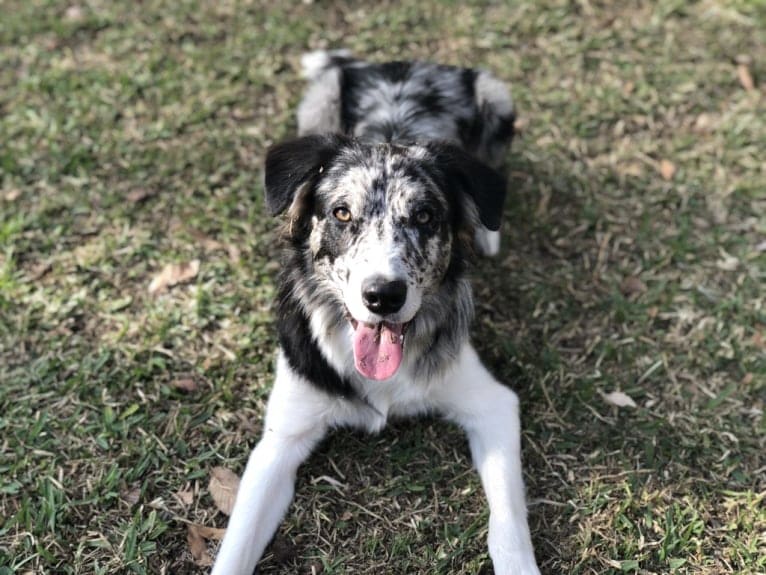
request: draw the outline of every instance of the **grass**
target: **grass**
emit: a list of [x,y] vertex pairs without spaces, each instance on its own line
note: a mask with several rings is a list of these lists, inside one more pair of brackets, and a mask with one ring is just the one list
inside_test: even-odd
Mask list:
[[[224,526],[206,489],[211,468],[222,464],[240,473],[257,436],[273,373],[274,229],[262,210],[260,163],[266,146],[294,133],[294,111],[302,89],[297,59],[308,48],[339,45],[373,58],[419,58],[488,67],[511,84],[521,120],[510,162],[511,186],[501,257],[473,270],[479,305],[474,341],[493,371],[519,393],[523,407],[524,451],[531,527],[543,573],[766,573],[766,342],[766,166],[762,155],[766,141],[766,6],[762,1],[724,0],[639,2],[387,3],[310,2],[279,10],[267,2],[67,3],[9,0],[3,4],[0,41],[0,573],[199,573],[187,549],[185,522]],[[338,431],[300,471],[296,501],[261,566],[261,573],[490,573],[485,545],[487,509],[461,433],[438,420],[397,423],[378,437]],[[202,260],[196,280],[154,298],[146,291],[151,280],[166,264]],[[618,389],[638,405],[617,409],[603,398]],[[194,380],[196,391],[183,392],[173,383]],[[746,90],[743,67],[756,85]]]

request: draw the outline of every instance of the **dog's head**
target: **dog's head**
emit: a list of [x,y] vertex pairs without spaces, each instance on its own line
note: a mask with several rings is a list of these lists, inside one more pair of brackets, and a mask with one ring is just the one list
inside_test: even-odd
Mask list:
[[302,251],[318,289],[330,294],[353,327],[353,346],[356,369],[366,378],[382,380],[393,376],[402,361],[405,332],[429,299],[436,296],[449,273],[456,273],[466,238],[473,238],[474,227],[480,224],[497,231],[507,184],[502,176],[453,145],[442,143],[406,146],[362,143],[346,137],[310,135],[272,147],[267,155],[265,179],[266,205],[272,216],[287,211],[287,231],[291,244]]

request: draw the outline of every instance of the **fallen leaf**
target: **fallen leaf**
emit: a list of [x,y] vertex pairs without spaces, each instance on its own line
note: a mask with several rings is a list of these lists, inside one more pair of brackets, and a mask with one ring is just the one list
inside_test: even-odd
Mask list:
[[660,163],[660,174],[664,180],[669,181],[673,178],[676,172],[676,167],[674,163],[668,160],[664,159]]
[[635,177],[639,177],[644,173],[644,168],[642,164],[638,162],[629,162],[618,166],[618,170],[621,175],[631,176]]
[[714,121],[713,117],[709,114],[702,112],[696,119],[694,123],[694,129],[700,132],[706,132],[714,126]]
[[737,257],[730,254],[721,248],[720,247],[719,251],[721,255],[721,259],[716,262],[716,267],[724,271],[734,271],[740,266],[740,261]]
[[241,254],[240,248],[233,244],[228,244],[222,243],[215,239],[200,231],[195,229],[191,229],[190,232],[196,241],[207,251],[212,251],[223,250],[227,252],[230,261],[235,264],[239,262]]
[[193,492],[190,490],[179,490],[176,494],[177,498],[183,505],[188,506],[193,503]]
[[642,293],[646,291],[646,287],[644,283],[637,277],[633,276],[628,276],[623,279],[620,285],[620,289],[621,293],[625,296]]
[[754,378],[754,377],[753,373],[747,372],[749,373],[746,373],[742,380],[742,385],[747,385],[751,384]]
[[756,252],[766,252],[766,240],[765,240],[757,244],[755,248]]
[[187,541],[189,546],[189,550],[193,558],[196,565],[205,567],[206,566],[211,566],[213,562],[207,550],[207,546],[205,540],[200,532],[199,526],[192,524],[188,524],[187,529]]
[[83,10],[81,6],[76,5],[72,5],[66,9],[65,14],[65,18],[70,21],[77,21],[82,20],[83,16]]
[[610,404],[619,407],[631,407],[635,408],[637,406],[634,400],[629,396],[623,392],[619,391],[614,391],[607,394],[602,394],[605,401]]
[[197,531],[204,539],[209,540],[222,540],[226,532],[226,528],[218,528],[210,527],[199,525],[194,525]]
[[138,503],[140,498],[140,489],[136,487],[132,487],[134,488],[125,489],[120,492],[120,498],[127,503],[131,505],[134,505]]
[[514,132],[520,133],[526,130],[528,126],[528,118],[519,118],[517,117],[514,121]]
[[754,91],[755,85],[749,66],[742,63],[737,66],[737,73],[739,81],[742,87],[747,91]]
[[14,188],[9,190],[5,193],[4,198],[6,201],[10,202],[14,201],[19,198],[21,194],[21,190],[17,188]]
[[172,381],[170,385],[174,388],[184,392],[191,393],[197,390],[198,386],[195,380],[192,378],[186,377],[188,378],[182,378]]
[[550,201],[552,196],[552,191],[550,187],[546,186],[541,186],[539,200],[538,205],[535,211],[535,216],[540,219],[543,219],[548,214]]
[[223,244],[201,231],[196,229],[190,229],[190,234],[195,240],[199,244],[206,250],[213,251],[223,248]]
[[53,269],[51,262],[42,262],[35,266],[31,271],[29,278],[30,281],[36,281],[40,279],[49,273]]
[[158,274],[152,280],[149,286],[148,290],[150,294],[155,294],[164,291],[168,288],[181,283],[191,280],[197,275],[200,265],[200,260],[196,259],[190,262],[186,262],[179,264],[169,264]]
[[144,188],[137,188],[132,190],[127,194],[126,198],[129,202],[134,203],[139,203],[152,196],[155,195],[155,191]]
[[226,247],[230,262],[233,264],[237,264],[241,258],[241,250],[235,245],[231,244],[227,244]]
[[209,491],[214,502],[219,510],[226,515],[230,515],[233,508],[240,481],[239,477],[235,473],[228,469],[223,467],[214,467],[211,471],[211,476],[208,487]]

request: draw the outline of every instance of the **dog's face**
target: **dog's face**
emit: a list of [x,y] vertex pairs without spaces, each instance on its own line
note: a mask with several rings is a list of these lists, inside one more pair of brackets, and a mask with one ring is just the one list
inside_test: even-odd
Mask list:
[[309,241],[317,276],[337,290],[351,317],[358,322],[377,324],[384,321],[394,324],[407,324],[419,310],[424,295],[437,289],[449,265],[454,232],[452,222],[454,208],[446,195],[421,163],[426,151],[421,148],[399,148],[379,146],[346,151],[338,156],[316,188]]
[[392,377],[401,363],[406,330],[430,296],[438,293],[448,269],[453,266],[459,234],[469,232],[479,217],[486,226],[496,223],[492,208],[502,204],[506,184],[500,175],[455,148],[446,144],[406,147],[383,144],[364,144],[341,137],[310,136],[272,148],[266,161],[266,201],[273,214],[289,208],[291,241],[310,258],[313,278],[319,290],[333,295],[354,329],[353,345],[356,368],[367,378],[380,380]]

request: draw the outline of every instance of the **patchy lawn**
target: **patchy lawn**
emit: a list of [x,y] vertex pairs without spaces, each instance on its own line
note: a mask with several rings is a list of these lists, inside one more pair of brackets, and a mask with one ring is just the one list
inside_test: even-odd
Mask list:
[[[518,2],[511,6],[465,2],[359,3],[309,2],[279,10],[270,2],[62,2],[5,0],[0,21],[0,573],[200,573],[187,544],[187,523],[225,526],[206,486],[216,465],[240,472],[257,437],[273,370],[274,223],[263,215],[260,164],[266,146],[294,133],[294,111],[303,86],[298,74],[299,55],[308,48],[343,46],[375,59],[416,57],[488,68],[510,83],[519,109],[519,133],[510,160],[511,185],[501,257],[473,270],[479,305],[474,340],[493,371],[519,393],[524,411],[524,454],[533,537],[543,573],[765,573],[766,569],[766,116],[766,3],[729,0],[637,2]],[[399,423],[376,438],[344,430],[328,439],[300,472],[296,500],[260,567],[263,574],[471,574],[492,572],[485,546],[487,509],[461,432],[437,419]],[[168,265],[196,261],[200,268],[186,282],[149,294],[149,283]],[[614,407],[611,392],[623,392],[636,406]]]

